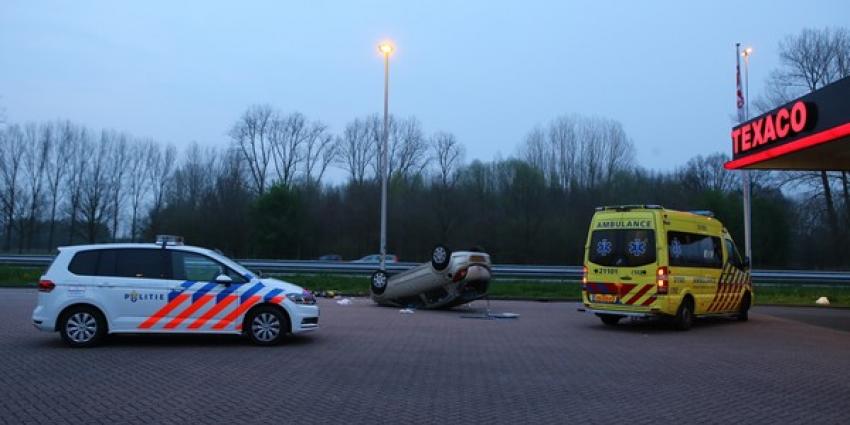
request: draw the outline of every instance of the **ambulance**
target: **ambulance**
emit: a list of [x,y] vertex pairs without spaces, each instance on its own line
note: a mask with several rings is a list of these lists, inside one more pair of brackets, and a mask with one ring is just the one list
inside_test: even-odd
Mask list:
[[713,316],[732,316],[746,322],[754,297],[748,259],[741,256],[729,233],[709,211],[686,212],[667,209],[657,205],[622,205],[597,208],[591,223],[585,247],[584,272],[581,286],[583,305],[579,310],[597,315],[605,325],[615,325],[623,318],[643,318],[658,317],[672,319],[677,329],[688,330],[696,317]]

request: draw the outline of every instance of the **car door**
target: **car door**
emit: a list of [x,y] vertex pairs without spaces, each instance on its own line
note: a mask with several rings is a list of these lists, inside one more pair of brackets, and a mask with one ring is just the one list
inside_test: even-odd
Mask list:
[[133,332],[158,330],[157,324],[170,315],[173,309],[167,308],[173,299],[173,286],[171,281],[166,279],[165,258],[165,250],[150,248],[99,249],[98,271],[98,283],[105,295],[112,332]]
[[743,289],[748,283],[747,271],[743,261],[733,241],[728,238],[724,238],[724,243],[727,254],[727,260],[724,269],[724,275],[721,281],[720,295],[714,309],[720,312],[736,310],[740,301],[740,295]]
[[[180,294],[187,300],[180,310],[164,325],[164,329],[195,332],[233,332],[234,328],[215,327],[218,322],[238,308],[237,302],[240,289],[247,281],[244,277],[217,261],[200,253],[177,250],[169,250],[172,284],[186,287]],[[218,276],[227,275],[227,279],[217,281]]]

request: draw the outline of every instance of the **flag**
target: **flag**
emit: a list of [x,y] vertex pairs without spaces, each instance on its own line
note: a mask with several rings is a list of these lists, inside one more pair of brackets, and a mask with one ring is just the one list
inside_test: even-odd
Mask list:
[[736,43],[736,59],[737,63],[736,70],[736,85],[737,83],[736,99],[738,118],[739,122],[743,122],[745,119],[745,101],[742,88],[741,76],[740,67],[740,43]]

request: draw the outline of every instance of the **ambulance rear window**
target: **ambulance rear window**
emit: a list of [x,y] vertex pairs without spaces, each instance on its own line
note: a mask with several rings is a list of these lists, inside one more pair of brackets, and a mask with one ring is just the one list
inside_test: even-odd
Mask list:
[[655,263],[656,259],[656,242],[654,230],[644,229],[608,229],[606,230],[596,230],[592,232],[589,250],[589,261],[602,266],[615,267],[635,267]]

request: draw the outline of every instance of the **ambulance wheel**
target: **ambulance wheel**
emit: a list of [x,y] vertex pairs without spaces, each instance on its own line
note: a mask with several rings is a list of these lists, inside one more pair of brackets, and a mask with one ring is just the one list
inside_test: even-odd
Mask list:
[[375,295],[379,295],[383,294],[386,289],[388,282],[388,277],[386,271],[378,270],[372,274],[370,281],[370,291]]
[[106,334],[107,330],[106,322],[100,311],[90,306],[82,305],[69,308],[63,313],[59,321],[59,329],[62,339],[70,346],[76,348],[93,347],[100,343]]
[[740,309],[737,315],[737,319],[740,321],[748,321],[748,312],[751,306],[751,296],[749,292],[746,292],[741,302]]
[[432,249],[432,256],[431,263],[433,268],[438,271],[442,271],[446,269],[450,263],[451,257],[451,250],[447,247],[445,245],[439,244]]
[[690,329],[693,323],[693,300],[690,298],[685,298],[679,308],[676,315],[675,320],[675,325],[676,329],[684,331]]
[[613,326],[617,325],[622,318],[623,317],[618,315],[604,314],[600,314],[599,317],[604,324],[609,326]]
[[268,346],[279,344],[290,330],[289,321],[279,308],[271,306],[261,306],[252,310],[246,321],[247,327],[246,332],[253,343],[257,345]]

